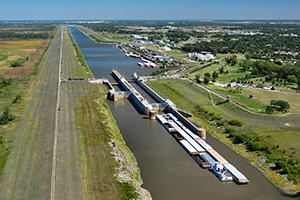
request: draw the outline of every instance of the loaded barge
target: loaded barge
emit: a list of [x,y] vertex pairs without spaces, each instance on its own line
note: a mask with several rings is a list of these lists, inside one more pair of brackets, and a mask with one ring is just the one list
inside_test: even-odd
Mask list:
[[166,129],[180,144],[191,157],[203,168],[208,168],[222,181],[229,181],[233,180],[239,184],[245,184],[249,182],[247,178],[225,159],[208,144],[196,134],[194,133],[188,128],[175,116],[171,113],[167,113],[169,114],[157,115],[156,118]]

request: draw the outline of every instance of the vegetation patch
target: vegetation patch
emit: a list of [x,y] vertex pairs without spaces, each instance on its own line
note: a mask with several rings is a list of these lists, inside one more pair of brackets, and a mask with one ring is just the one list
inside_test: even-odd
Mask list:
[[[108,105],[104,102],[105,92],[102,85],[92,85],[91,93],[83,98],[80,103],[76,106],[76,120],[80,134],[81,142],[80,147],[83,153],[82,155],[83,165],[83,173],[85,181],[85,199],[135,199],[139,196],[137,192],[144,194],[149,194],[140,188],[141,180],[138,167],[135,158],[126,145],[121,135],[113,117],[109,110]],[[119,169],[122,169],[122,174],[126,174],[125,178],[132,181],[120,181],[118,177]],[[99,100],[95,100],[95,97],[99,97],[99,95],[102,96]],[[125,159],[124,162],[119,159]],[[111,156],[113,155],[120,155],[118,156]]]
[[[192,120],[199,125],[204,126],[208,132],[230,146],[233,149],[245,157],[256,166],[261,168],[270,179],[287,192],[294,193],[300,190],[299,177],[300,154],[297,136],[300,132],[297,130],[280,130],[285,128],[283,124],[274,129],[274,120],[280,120],[284,121],[284,118],[273,118],[272,123],[263,123],[268,120],[263,116],[256,115],[255,118],[245,112],[242,116],[239,109],[234,107],[230,107],[231,103],[227,102],[223,103],[218,106],[213,106],[210,100],[215,98],[209,95],[204,95],[200,93],[201,89],[198,89],[195,96],[194,84],[190,84],[185,81],[171,80],[159,80],[155,81],[148,81],[147,84],[154,90],[165,98],[170,98],[180,109],[185,110],[194,114]],[[258,160],[260,159],[265,160],[265,163]],[[254,119],[258,123],[252,123]],[[287,179],[283,182],[283,177]],[[260,123],[264,124],[263,128]]]
[[74,50],[75,50],[77,59],[78,59],[79,65],[82,65],[84,67],[85,71],[89,76],[91,78],[93,78],[92,72],[90,70],[82,53],[80,50],[79,46],[78,46],[73,37],[70,31],[67,32],[69,32],[69,36],[71,40]]

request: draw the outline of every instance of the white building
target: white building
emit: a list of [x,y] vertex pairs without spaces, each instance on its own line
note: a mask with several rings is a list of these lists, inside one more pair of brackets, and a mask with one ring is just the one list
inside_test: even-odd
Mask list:
[[193,53],[188,53],[188,57],[195,58],[199,59],[197,60],[208,61],[215,58],[212,54],[206,53],[208,54],[204,55],[200,53],[195,52]]

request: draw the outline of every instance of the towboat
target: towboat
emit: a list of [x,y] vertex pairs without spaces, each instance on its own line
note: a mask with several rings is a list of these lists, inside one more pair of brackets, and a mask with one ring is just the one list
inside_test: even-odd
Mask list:
[[233,177],[229,174],[231,173],[228,173],[224,166],[221,162],[216,162],[212,168],[211,169],[212,172],[222,181],[232,181],[233,179]]

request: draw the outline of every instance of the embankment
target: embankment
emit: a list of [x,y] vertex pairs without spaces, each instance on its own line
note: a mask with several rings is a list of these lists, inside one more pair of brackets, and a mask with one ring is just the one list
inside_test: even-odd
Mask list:
[[[104,85],[94,84],[96,85],[90,85],[90,93],[82,98],[80,103],[78,103],[75,109],[76,111],[76,122],[80,137],[80,148],[82,155],[83,185],[85,199],[125,199],[129,198],[140,199],[151,199],[151,196],[149,192],[141,187],[142,183],[142,179],[140,175],[140,170],[133,154],[126,145],[106,102],[105,101],[107,90]],[[77,56],[82,57],[79,47],[76,51]],[[87,67],[87,66],[85,61],[80,61]],[[86,71],[89,72],[90,68]]]

